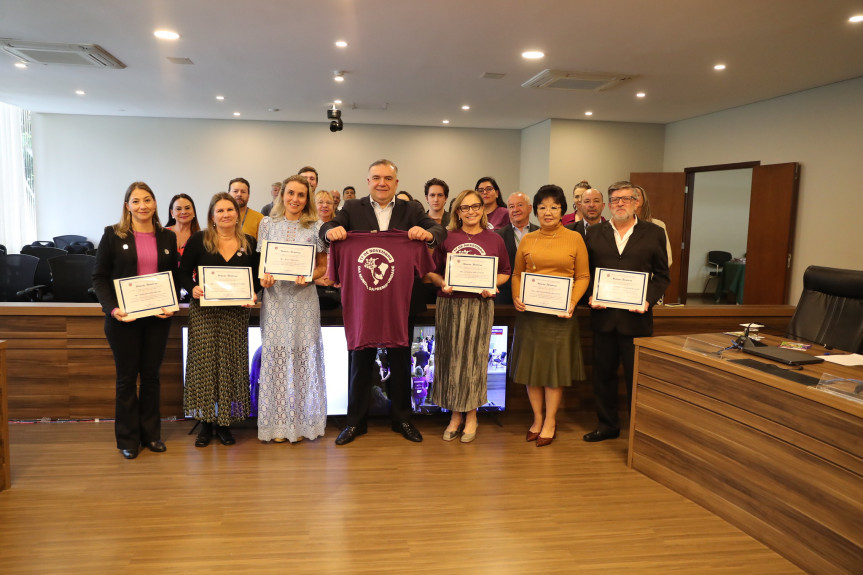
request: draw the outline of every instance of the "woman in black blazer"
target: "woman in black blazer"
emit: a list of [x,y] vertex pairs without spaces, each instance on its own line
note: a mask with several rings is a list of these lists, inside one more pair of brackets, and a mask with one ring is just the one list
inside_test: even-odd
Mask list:
[[[142,444],[154,452],[163,452],[167,449],[160,436],[160,384],[159,373],[167,342],[172,312],[136,319],[129,319],[126,314],[120,311],[113,283],[117,279],[165,271],[169,271],[176,275],[178,267],[176,237],[172,231],[162,228],[157,213],[156,197],[146,182],[134,182],[127,189],[124,200],[122,217],[119,223],[106,227],[99,245],[93,279],[93,285],[102,308],[106,315],[105,332],[114,356],[116,371],[115,435],[118,448],[126,459],[135,459]],[[140,390],[135,385],[140,374]]]

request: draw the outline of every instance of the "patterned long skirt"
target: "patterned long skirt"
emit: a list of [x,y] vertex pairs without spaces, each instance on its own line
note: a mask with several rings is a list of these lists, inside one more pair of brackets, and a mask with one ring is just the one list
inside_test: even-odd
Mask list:
[[493,299],[438,297],[436,303],[435,348],[434,354],[435,365],[432,401],[440,407],[453,411],[469,411],[487,403],[487,375],[489,356],[489,345],[494,315]]
[[225,426],[245,419],[249,413],[249,379],[248,328],[250,309],[238,306],[201,307],[194,298],[189,307],[188,352],[185,379],[184,408],[187,415],[199,420]]
[[566,319],[555,316],[533,312],[523,312],[516,315],[511,367],[511,377],[514,382],[530,386],[569,387],[574,380],[580,381],[585,379],[578,324],[578,319],[574,317]]

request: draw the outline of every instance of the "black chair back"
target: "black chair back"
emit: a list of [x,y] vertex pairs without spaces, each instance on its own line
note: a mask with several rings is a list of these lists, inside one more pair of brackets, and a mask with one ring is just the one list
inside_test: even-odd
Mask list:
[[18,292],[36,285],[34,280],[39,259],[34,256],[23,254],[2,254],[0,258],[0,301],[11,302],[28,301],[25,297],[16,295]]
[[91,250],[96,248],[93,243],[89,241],[75,241],[66,246],[66,251],[71,254],[87,254]]
[[75,242],[80,242],[87,241],[87,238],[85,236],[75,235],[61,235],[53,238],[56,247],[63,249],[65,249],[71,244]]
[[51,271],[48,262],[50,258],[59,257],[67,254],[67,251],[53,247],[46,247],[29,245],[21,247],[21,253],[39,258],[39,263],[36,270],[35,284],[40,285],[50,286],[51,282]]
[[721,268],[722,266],[733,258],[733,256],[731,253],[724,251],[708,251],[708,262],[717,266]]
[[805,271],[803,281],[804,287],[794,315],[788,327],[788,335],[849,352],[863,353],[863,271],[810,266]]
[[6,254],[7,252],[6,246],[2,244],[0,244],[0,255]]
[[95,296],[89,291],[92,286],[92,276],[97,258],[83,254],[70,254],[59,257],[49,259],[53,282],[53,302],[96,302]]
[[30,244],[31,246],[42,247],[56,247],[54,242],[53,241],[41,240],[36,240]]

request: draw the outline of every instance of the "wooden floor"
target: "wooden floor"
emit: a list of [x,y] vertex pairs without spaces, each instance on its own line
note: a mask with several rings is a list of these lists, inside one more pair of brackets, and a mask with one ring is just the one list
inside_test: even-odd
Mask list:
[[626,438],[591,445],[580,440],[593,418],[562,421],[555,444],[539,449],[523,440],[528,423],[524,414],[506,414],[500,427],[482,417],[477,439],[473,444],[445,443],[440,438],[445,420],[421,417],[417,422],[426,442],[413,445],[390,431],[387,421],[373,421],[368,434],[341,448],[332,443],[338,430],[331,422],[324,439],[296,444],[261,444],[252,425],[236,431],[237,445],[194,448],[190,422],[165,422],[163,430],[167,453],[144,452],[134,461],[125,461],[114,448],[112,422],[11,424],[12,489],[0,493],[0,571],[5,575],[24,573],[334,573],[653,574],[784,574],[801,572],[780,556],[690,501],[625,466]]

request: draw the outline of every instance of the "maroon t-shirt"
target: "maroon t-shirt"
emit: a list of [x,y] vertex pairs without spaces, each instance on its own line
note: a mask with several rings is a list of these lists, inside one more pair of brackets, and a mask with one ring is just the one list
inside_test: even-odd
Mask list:
[[328,277],[337,284],[341,284],[341,298],[348,349],[407,347],[410,341],[408,334],[408,317],[413,281],[416,275],[423,276],[433,270],[433,263],[425,242],[408,239],[407,232],[396,230],[377,232],[348,232],[347,240],[332,242],[330,246]]
[[[459,229],[448,233],[446,240],[435,248],[433,255],[433,259],[435,267],[434,272],[445,277],[446,258],[448,253],[475,255],[496,256],[498,260],[498,274],[511,274],[509,259],[505,244],[501,236],[491,230],[484,230],[475,235],[469,234]],[[455,291],[448,295],[438,289],[438,297],[478,298],[482,296],[472,293]]]

